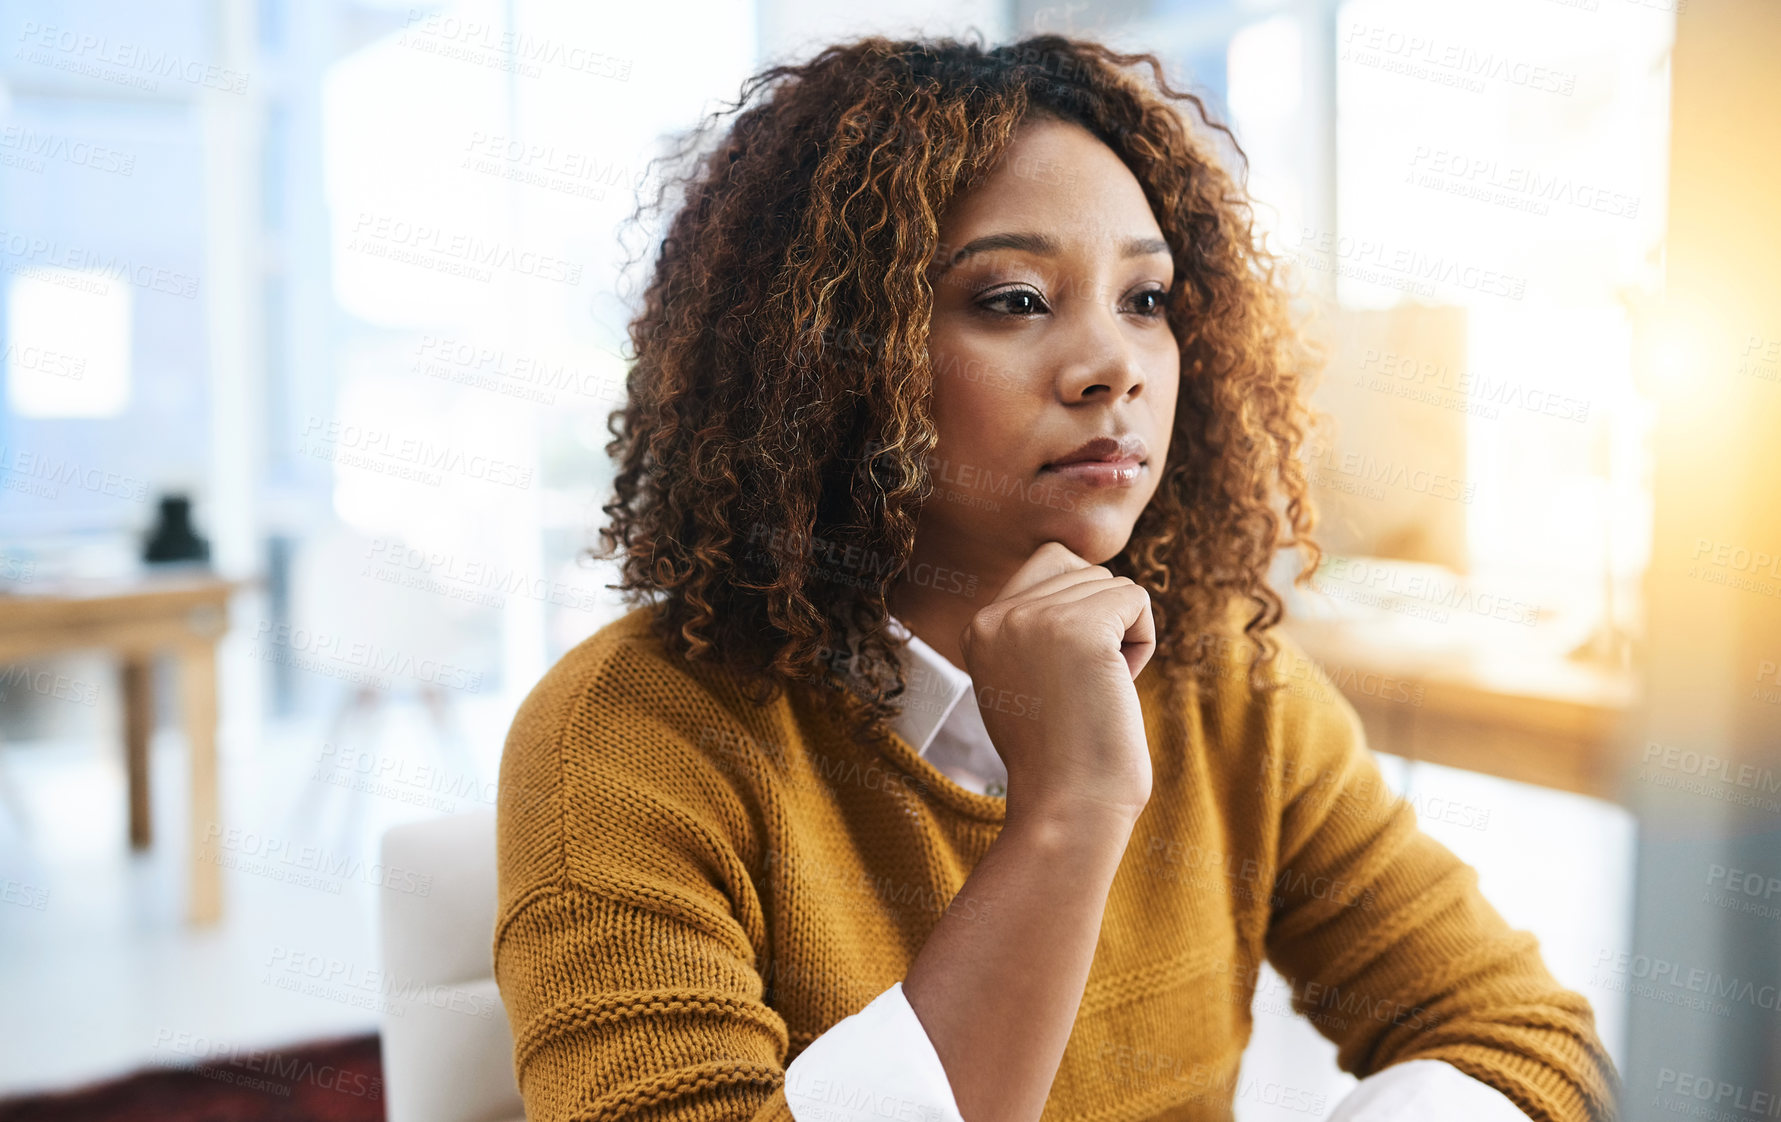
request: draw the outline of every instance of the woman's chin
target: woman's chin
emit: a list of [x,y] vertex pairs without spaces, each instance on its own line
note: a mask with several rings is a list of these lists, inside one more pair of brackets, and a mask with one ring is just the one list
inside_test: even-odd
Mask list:
[[1077,512],[1048,519],[1039,531],[1038,541],[1056,540],[1092,564],[1102,564],[1118,555],[1130,540],[1135,523],[1116,510],[1105,510],[1096,512]]

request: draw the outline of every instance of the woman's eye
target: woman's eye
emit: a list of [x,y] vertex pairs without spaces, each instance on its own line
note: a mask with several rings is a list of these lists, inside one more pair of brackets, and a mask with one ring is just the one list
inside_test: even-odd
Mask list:
[[[1033,289],[1013,289],[992,294],[979,302],[979,306],[1005,314],[1024,317],[1042,314],[1049,310],[1041,296]],[[1131,299],[1138,313],[1147,318],[1160,318],[1166,313],[1167,291],[1163,289],[1149,289],[1135,294]]]
[[1156,317],[1166,313],[1166,291],[1159,289],[1149,289],[1136,294],[1133,299],[1140,314],[1151,317]]
[[1029,289],[1015,289],[994,294],[980,302],[981,306],[1019,316],[1035,315],[1047,309],[1037,293]]

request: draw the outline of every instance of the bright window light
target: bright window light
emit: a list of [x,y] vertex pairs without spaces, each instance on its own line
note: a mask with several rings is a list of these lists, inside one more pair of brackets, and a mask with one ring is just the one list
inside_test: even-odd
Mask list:
[[15,277],[8,287],[5,356],[8,409],[17,416],[39,418],[101,418],[118,416],[130,401],[131,300],[129,286],[85,271],[49,268]]
[[1256,205],[1256,225],[1276,253],[1282,248],[1270,234],[1300,229],[1306,212],[1306,193],[1313,174],[1306,142],[1307,127],[1300,22],[1297,16],[1281,14],[1244,27],[1232,37],[1227,54],[1228,80],[1227,98],[1235,129],[1248,161],[1248,187]]

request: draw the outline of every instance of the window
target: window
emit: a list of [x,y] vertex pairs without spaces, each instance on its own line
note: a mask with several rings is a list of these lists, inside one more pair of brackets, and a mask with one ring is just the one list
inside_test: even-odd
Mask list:
[[128,283],[96,272],[59,268],[38,268],[14,276],[7,288],[5,356],[8,410],[18,416],[33,418],[108,418],[124,413],[131,397],[131,293]]

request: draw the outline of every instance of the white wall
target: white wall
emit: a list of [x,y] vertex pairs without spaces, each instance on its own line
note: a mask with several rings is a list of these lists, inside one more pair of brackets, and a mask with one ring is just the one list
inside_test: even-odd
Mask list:
[[988,44],[995,44],[1010,33],[1009,5],[1001,0],[886,0],[856,7],[835,4],[827,0],[757,0],[758,41],[761,61],[780,62],[805,58],[833,42],[868,34],[904,35],[919,33],[964,37],[971,27],[980,31]]

